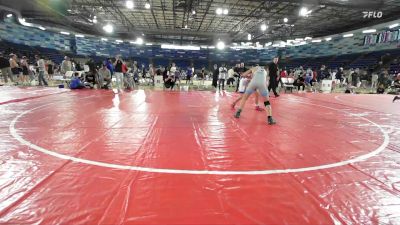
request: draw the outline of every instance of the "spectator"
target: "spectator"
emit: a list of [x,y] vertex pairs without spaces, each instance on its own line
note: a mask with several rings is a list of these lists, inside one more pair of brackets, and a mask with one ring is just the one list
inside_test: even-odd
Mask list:
[[343,81],[343,74],[344,76],[343,71],[343,67],[340,67],[337,73],[336,74],[336,79],[340,81],[341,84]]
[[317,81],[319,82],[329,77],[329,74],[326,69],[325,65],[322,65],[320,70],[318,74],[317,75]]
[[108,58],[106,62],[106,66],[109,71],[110,71],[111,75],[111,77],[113,76],[114,72],[114,68],[111,58]]
[[72,79],[70,83],[70,89],[81,89],[85,88],[85,86],[82,82],[79,76],[79,73],[75,73],[73,78]]
[[9,60],[1,53],[0,54],[0,69],[5,83],[8,83],[8,78],[10,78],[11,82],[14,82],[13,78],[11,73],[10,64]]
[[214,64],[214,68],[212,80],[212,86],[215,88],[217,88],[218,80],[219,76],[219,72],[218,65],[216,64]]
[[400,73],[399,73],[396,78],[393,82],[393,88],[398,89],[400,89]]
[[229,87],[233,87],[234,85],[235,78],[235,74],[234,67],[233,67],[229,69],[228,72],[228,77],[227,84]]
[[29,66],[27,61],[27,57],[25,56],[23,56],[20,63],[22,70],[22,77],[21,79],[22,83],[26,83],[28,82],[29,72],[29,68],[28,68]]
[[166,80],[165,81],[165,86],[166,88],[170,88],[172,91],[175,85],[176,77],[175,78],[175,73],[177,69],[176,68],[175,63],[172,63],[171,67],[170,67],[168,72],[167,74],[168,76]]
[[61,64],[61,72],[64,76],[67,71],[70,71],[74,70],[72,68],[72,64],[69,57],[67,56],[65,56],[64,59]]
[[44,86],[48,86],[47,80],[46,82],[44,75],[45,71],[45,63],[43,59],[38,55],[36,55],[35,58],[37,62],[37,66],[39,71],[38,81],[39,79],[39,86],[46,85]]
[[385,86],[382,84],[381,83],[377,89],[377,94],[384,94],[385,90]]
[[299,92],[300,92],[300,88],[302,88],[302,91],[305,91],[305,80],[306,76],[304,74],[303,76],[299,76],[296,80],[295,79],[294,86],[297,86]]
[[47,70],[49,78],[50,79],[52,79],[54,75],[54,64],[50,59],[47,64]]
[[222,90],[226,90],[224,89],[225,85],[225,81],[228,77],[228,72],[227,67],[226,69],[224,62],[220,68],[219,67],[218,83],[218,87],[220,91],[221,89],[221,83],[222,85]]
[[191,78],[193,75],[192,68],[189,67],[187,70],[186,75],[186,84],[190,84],[191,82]]
[[236,88],[236,92],[240,91],[239,90],[239,86],[241,74],[247,71],[248,69],[246,68],[244,63],[241,63],[237,65],[239,66],[236,70],[237,75],[238,73]]
[[10,54],[10,64],[12,75],[13,78],[17,80],[18,80],[19,75],[20,71],[20,70],[19,66],[17,62],[17,56],[14,54]]
[[[103,66],[98,70],[97,77],[97,82],[98,88],[107,89],[109,89],[109,87],[111,83],[111,73],[109,69],[107,67],[107,62],[105,62],[101,65]],[[105,82],[106,84],[103,83]]]
[[168,77],[168,73],[169,69],[167,65],[164,69],[162,76],[163,74],[163,81],[165,82]]
[[351,74],[352,86],[357,87],[359,87],[360,79],[359,69],[357,67],[356,70]]
[[120,56],[116,56],[116,60],[114,64],[115,71],[116,83],[117,88],[118,92],[121,91],[122,91],[123,87],[123,62]]
[[375,89],[376,87],[377,89],[378,81],[379,77],[377,73],[372,73],[371,82],[371,88]]

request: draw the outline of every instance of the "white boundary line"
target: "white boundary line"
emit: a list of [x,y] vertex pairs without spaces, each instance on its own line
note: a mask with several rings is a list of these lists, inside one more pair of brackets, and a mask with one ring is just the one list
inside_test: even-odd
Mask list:
[[245,171],[228,171],[206,170],[195,170],[173,169],[154,168],[135,166],[123,165],[101,162],[84,159],[58,153],[57,153],[36,145],[22,138],[18,133],[15,127],[15,125],[19,118],[37,109],[42,108],[48,105],[55,104],[53,103],[40,106],[23,112],[14,118],[11,122],[9,128],[10,134],[21,143],[35,150],[64,160],[68,160],[79,163],[102,167],[125,170],[130,170],[154,173],[179,174],[206,175],[258,175],[281,174],[305,172],[312,171],[321,170],[343,166],[363,161],[369,158],[377,155],[387,147],[390,141],[389,136],[379,124],[377,124],[370,120],[361,116],[351,114],[351,113],[337,109],[312,103],[302,102],[304,104],[314,105],[329,109],[346,113],[360,118],[370,123],[378,128],[382,132],[384,140],[382,144],[376,149],[370,153],[355,157],[344,161],[328,164],[316,166],[300,168],[295,168],[271,170]]

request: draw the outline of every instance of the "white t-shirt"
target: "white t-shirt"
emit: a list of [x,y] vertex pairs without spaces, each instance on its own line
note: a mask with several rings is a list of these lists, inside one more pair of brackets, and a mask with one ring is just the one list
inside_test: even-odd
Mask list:
[[228,72],[226,67],[220,67],[219,70],[219,79],[227,79],[228,77]]
[[228,77],[230,78],[234,78],[234,74],[235,74],[234,70],[232,68],[228,70]]
[[176,67],[171,67],[170,70],[170,74],[168,75],[172,76],[175,75],[176,69],[177,71]]
[[39,70],[40,71],[45,71],[45,63],[43,59],[39,59],[37,62]]

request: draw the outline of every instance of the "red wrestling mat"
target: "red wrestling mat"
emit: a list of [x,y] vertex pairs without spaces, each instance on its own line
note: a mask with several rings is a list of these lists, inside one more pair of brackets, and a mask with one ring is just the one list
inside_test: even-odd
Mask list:
[[[13,224],[268,224],[400,224],[400,103],[391,104],[392,96],[360,95],[326,95],[320,94],[284,95],[271,101],[278,125],[267,126],[265,113],[254,110],[253,99],[249,99],[240,119],[234,119],[230,103],[238,95],[229,93],[138,91],[116,95],[109,91],[72,91],[1,105],[0,124],[0,223]],[[0,89],[2,95],[7,89]]]

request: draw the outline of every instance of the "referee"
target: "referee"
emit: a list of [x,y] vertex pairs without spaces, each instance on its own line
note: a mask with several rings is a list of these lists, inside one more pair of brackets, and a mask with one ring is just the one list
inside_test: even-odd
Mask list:
[[279,97],[279,95],[276,90],[277,86],[278,88],[279,77],[278,70],[279,72],[278,65],[278,57],[274,57],[273,60],[274,61],[270,63],[268,67],[270,80],[269,81],[268,91],[271,91],[271,88],[273,92],[275,96],[275,97]]

